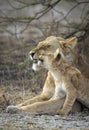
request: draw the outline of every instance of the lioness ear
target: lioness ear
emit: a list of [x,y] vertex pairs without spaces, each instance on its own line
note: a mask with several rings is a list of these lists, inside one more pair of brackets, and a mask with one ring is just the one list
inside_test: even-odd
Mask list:
[[54,58],[56,61],[60,60],[61,57],[63,57],[61,50],[58,48],[54,54]]
[[64,39],[66,40],[61,40],[60,43],[66,46],[68,46],[72,49],[76,46],[77,42],[77,37],[71,37],[73,38]]

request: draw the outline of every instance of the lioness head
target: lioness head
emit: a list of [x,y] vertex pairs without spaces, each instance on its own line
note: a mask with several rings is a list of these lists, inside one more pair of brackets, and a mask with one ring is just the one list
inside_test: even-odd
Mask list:
[[33,67],[32,65],[33,70],[37,71],[38,70],[41,68],[42,62],[43,62],[45,61],[41,58],[46,55],[54,54],[54,53],[57,49],[57,48],[61,49],[62,52],[65,57],[66,61],[70,63],[73,63],[75,59],[76,56],[75,55],[74,49],[76,45],[77,41],[77,38],[75,37],[70,38],[66,39],[64,39],[60,37],[51,36],[49,37],[45,40],[39,43],[36,48],[29,53],[31,58],[33,61]]

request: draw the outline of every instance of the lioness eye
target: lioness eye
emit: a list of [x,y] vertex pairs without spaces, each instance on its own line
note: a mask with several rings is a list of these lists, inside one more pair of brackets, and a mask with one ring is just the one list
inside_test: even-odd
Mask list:
[[44,50],[49,48],[51,46],[49,45],[44,46],[46,45],[43,46],[40,48]]

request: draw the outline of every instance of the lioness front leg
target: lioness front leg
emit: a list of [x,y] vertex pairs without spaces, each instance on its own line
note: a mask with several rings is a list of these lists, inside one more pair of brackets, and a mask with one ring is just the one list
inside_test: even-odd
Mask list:
[[59,111],[60,114],[67,114],[71,111],[76,99],[77,99],[77,92],[75,88],[71,85],[68,89],[67,87],[67,93],[65,101],[62,109],[60,110]]
[[65,98],[61,99],[52,99],[51,101],[51,99],[47,101],[42,102],[38,102],[30,105],[24,106],[23,106],[19,109],[25,111],[32,113],[30,114],[57,114],[59,109],[61,109],[64,103],[65,99]]
[[20,107],[25,106],[32,104],[36,102],[39,102],[44,101],[49,99],[49,97],[43,94],[39,94],[41,95],[38,95],[34,97],[23,102],[17,105],[16,106],[16,107]]
[[50,72],[49,71],[44,85],[43,90],[41,94],[32,98],[25,101],[24,102],[17,105],[15,106],[19,107],[28,105],[32,104],[36,102],[39,102],[48,100],[53,96],[55,87],[54,80]]

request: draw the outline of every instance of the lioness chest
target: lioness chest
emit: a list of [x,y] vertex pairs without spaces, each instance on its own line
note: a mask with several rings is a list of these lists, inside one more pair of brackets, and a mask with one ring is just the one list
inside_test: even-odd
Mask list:
[[58,79],[52,72],[53,79],[54,77],[55,87],[54,98],[62,98],[66,96],[66,91],[67,93],[66,88],[66,83],[65,82],[61,80],[61,75],[58,81]]

